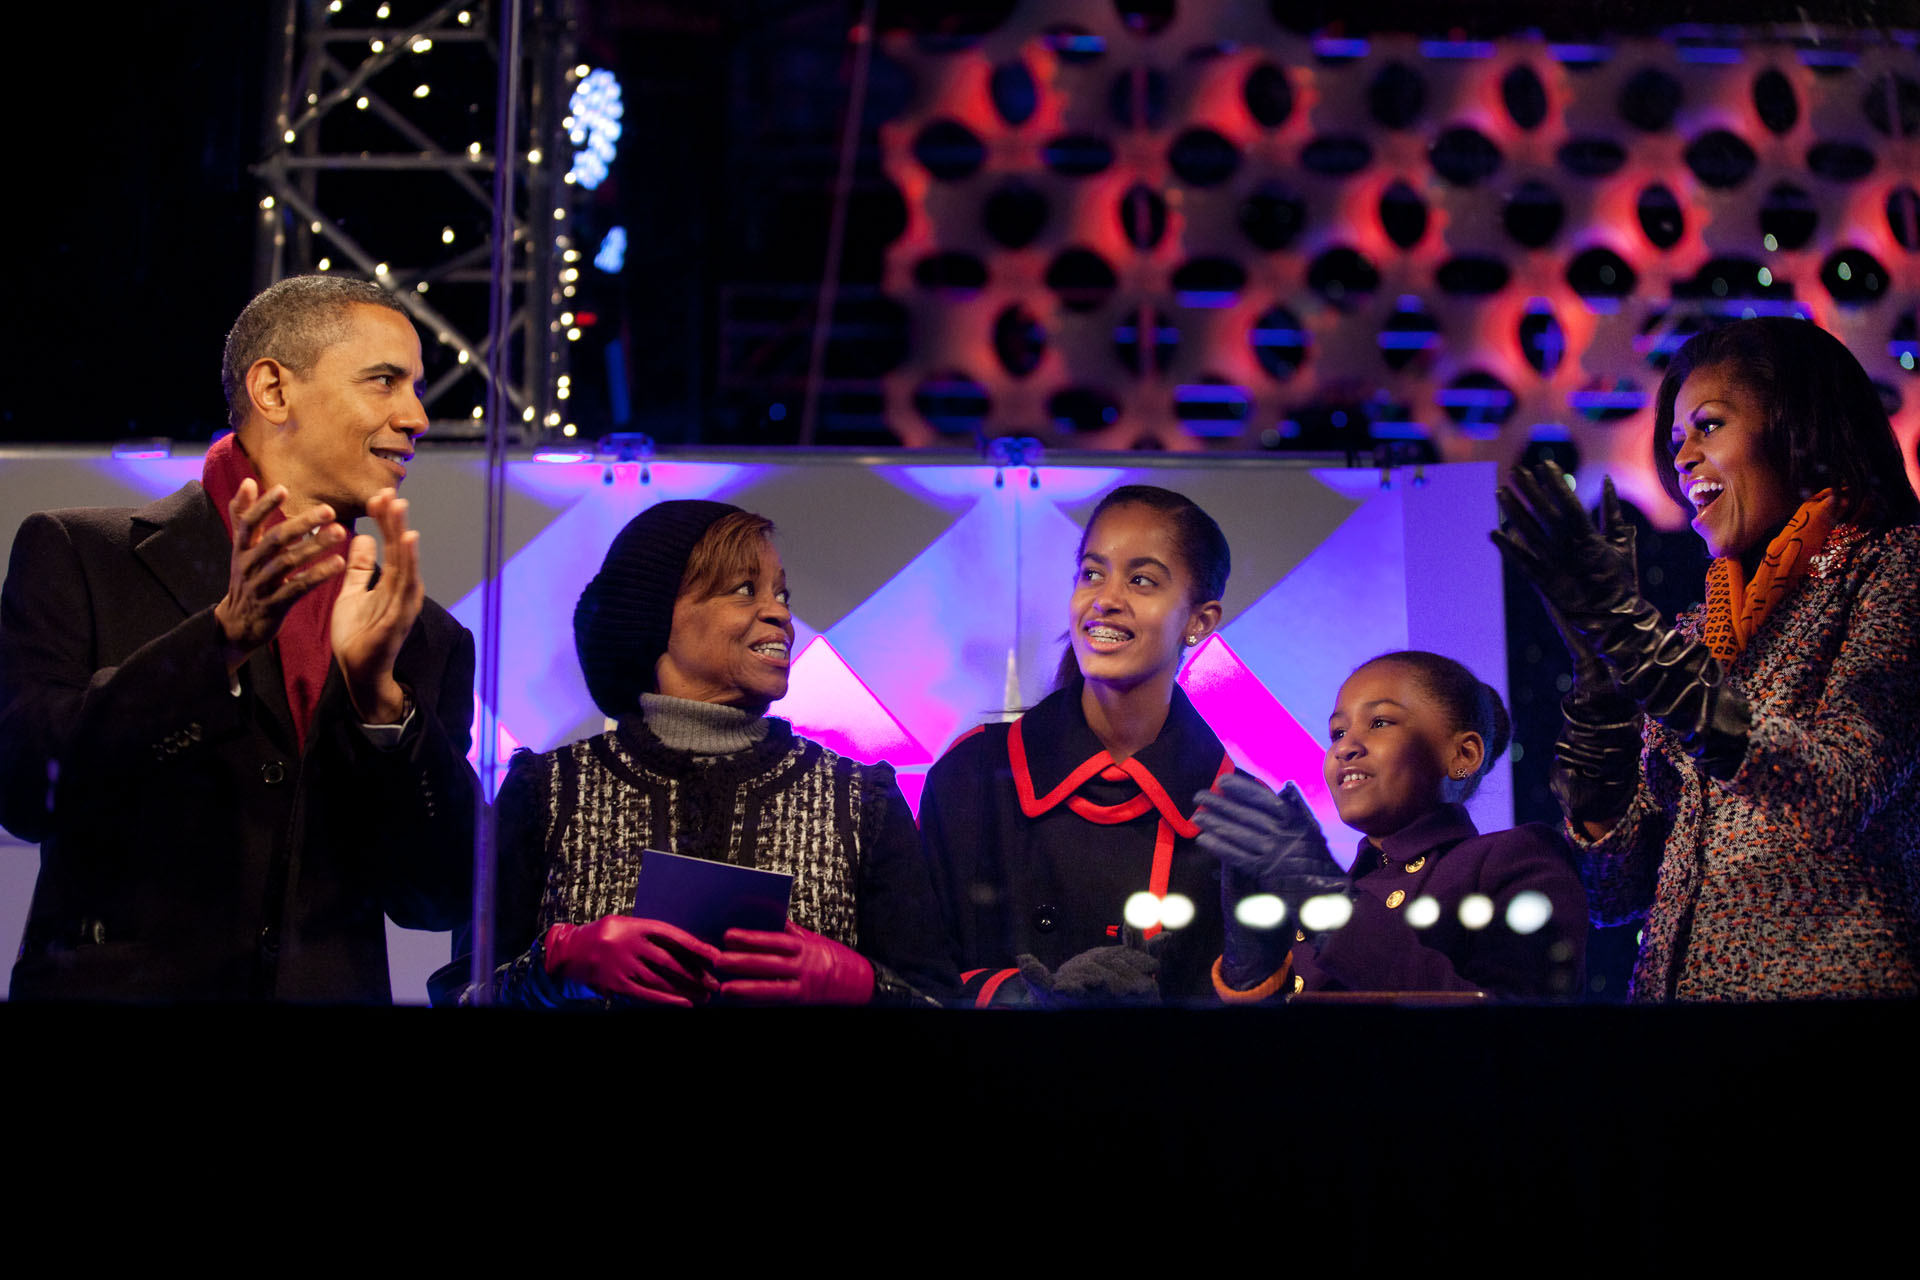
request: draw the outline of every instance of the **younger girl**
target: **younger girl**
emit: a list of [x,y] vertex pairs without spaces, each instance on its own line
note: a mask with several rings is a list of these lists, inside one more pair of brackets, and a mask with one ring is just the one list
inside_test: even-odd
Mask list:
[[[1340,872],[1312,818],[1291,788],[1280,798],[1244,775],[1223,779],[1218,793],[1203,797],[1200,844],[1222,859],[1224,908],[1232,919],[1217,990],[1228,1001],[1257,1000],[1282,992],[1481,992],[1491,996],[1535,999],[1577,997],[1583,986],[1588,904],[1562,841],[1553,829],[1536,823],[1481,836],[1462,805],[1507,745],[1511,727],[1497,693],[1455,660],[1422,650],[1383,654],[1358,668],[1341,687],[1331,717],[1324,773],[1342,820],[1365,835],[1350,873]],[[1260,893],[1279,897],[1288,907],[1285,926],[1265,931],[1241,902]]]
[[[1184,655],[1220,624],[1230,551],[1216,523],[1185,496],[1152,486],[1124,486],[1109,493],[1096,508],[1079,547],[1069,613],[1071,646],[1056,690],[1012,724],[989,724],[962,737],[930,771],[919,820],[936,892],[957,951],[967,1000],[972,1004],[1142,1002],[1212,995],[1208,973],[1220,949],[1221,923],[1215,861],[1194,845],[1193,796],[1230,768],[1222,745],[1174,682]],[[1123,915],[1128,898],[1143,891],[1193,904],[1190,921],[1169,910],[1145,948],[1131,944]]]

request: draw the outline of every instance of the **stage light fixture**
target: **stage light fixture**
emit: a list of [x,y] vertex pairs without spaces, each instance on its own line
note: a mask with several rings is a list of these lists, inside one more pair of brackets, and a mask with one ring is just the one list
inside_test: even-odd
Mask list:
[[621,88],[617,77],[607,69],[589,69],[583,66],[575,69],[581,82],[572,95],[569,106],[571,123],[568,127],[568,138],[576,149],[570,173],[576,183],[590,190],[597,188],[607,175],[622,132],[623,105]]
[[[616,274],[622,270],[627,244],[627,235],[623,226],[613,226],[606,234],[593,260],[596,267],[609,274]],[[576,252],[569,251],[568,262],[578,257]]]

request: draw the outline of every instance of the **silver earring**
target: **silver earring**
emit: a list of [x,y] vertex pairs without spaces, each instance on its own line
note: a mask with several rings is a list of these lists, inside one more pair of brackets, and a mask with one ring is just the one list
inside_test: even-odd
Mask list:
[[1186,637],[1185,642],[1188,647],[1191,647],[1197,644],[1198,638],[1192,634]]

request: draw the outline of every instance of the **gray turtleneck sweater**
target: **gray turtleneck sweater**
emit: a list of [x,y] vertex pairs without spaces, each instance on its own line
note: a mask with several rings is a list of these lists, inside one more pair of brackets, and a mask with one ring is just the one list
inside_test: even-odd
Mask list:
[[698,756],[717,756],[746,751],[766,738],[770,721],[764,716],[722,704],[689,700],[657,694],[641,694],[641,717],[650,731],[668,748]]

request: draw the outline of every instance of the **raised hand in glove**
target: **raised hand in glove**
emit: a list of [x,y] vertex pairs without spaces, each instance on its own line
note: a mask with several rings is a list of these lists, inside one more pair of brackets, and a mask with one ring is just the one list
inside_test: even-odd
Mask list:
[[1622,561],[1613,542],[1595,528],[1566,485],[1564,473],[1549,461],[1532,474],[1517,467],[1498,496],[1507,527],[1491,534],[1497,546],[1531,582],[1569,634],[1593,649],[1632,702],[1674,731],[1711,776],[1730,777],[1744,757],[1751,718],[1746,700],[1723,685],[1721,666],[1706,647],[1681,635],[1640,594],[1632,563]]
[[[1256,986],[1281,969],[1290,950],[1301,905],[1311,897],[1348,892],[1349,879],[1332,858],[1322,831],[1296,786],[1289,781],[1278,796],[1249,775],[1234,773],[1221,778],[1212,790],[1197,795],[1194,820],[1202,830],[1195,843],[1221,861],[1225,942],[1221,975],[1229,987],[1241,990]],[[1286,906],[1286,915],[1272,927],[1261,928],[1241,921],[1239,907],[1246,898],[1262,894],[1278,897]]]
[[1076,954],[1052,971],[1031,954],[1017,956],[1018,971],[1034,1006],[1045,1008],[1075,1008],[1122,1005],[1157,1005],[1160,1001],[1158,978],[1158,953],[1164,933],[1149,944],[1138,930],[1125,926],[1122,944],[1098,947]]
[[728,929],[714,966],[724,979],[718,990],[728,1000],[765,1004],[836,1005],[865,1005],[871,1001],[876,983],[872,963],[848,946],[788,922],[783,932]]
[[545,972],[570,987],[569,995],[578,996],[581,988],[601,996],[622,997],[652,1003],[687,1007],[704,1003],[719,986],[709,970],[720,953],[709,944],[664,921],[612,914],[586,925],[555,924],[543,938]]
[[[1572,663],[1573,685],[1562,700],[1563,730],[1556,742],[1549,784],[1567,817],[1596,831],[1613,823],[1627,808],[1637,784],[1641,714],[1639,706],[1617,683],[1612,671],[1591,644],[1543,597],[1546,611],[1566,647]],[[1604,479],[1597,531],[1638,586],[1635,527],[1624,518],[1611,478]]]
[[[1572,665],[1573,685],[1564,701],[1597,712],[1588,719],[1623,719],[1638,715],[1638,708],[1619,686],[1611,669],[1579,631],[1572,627],[1551,600],[1541,595],[1546,611],[1567,649]],[[1637,530],[1624,518],[1611,477],[1604,478],[1597,533],[1614,555],[1618,569],[1631,584],[1634,595],[1640,595],[1637,565]]]

